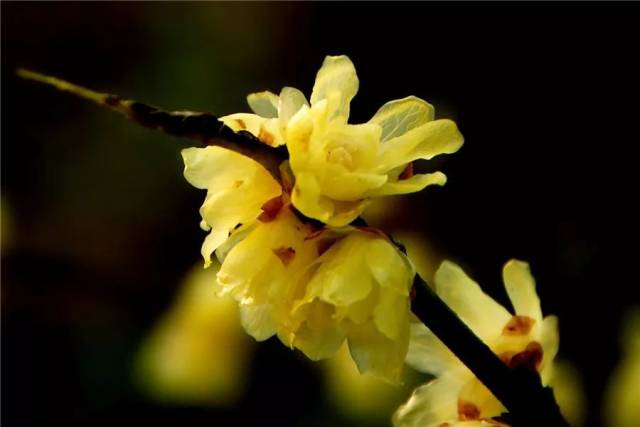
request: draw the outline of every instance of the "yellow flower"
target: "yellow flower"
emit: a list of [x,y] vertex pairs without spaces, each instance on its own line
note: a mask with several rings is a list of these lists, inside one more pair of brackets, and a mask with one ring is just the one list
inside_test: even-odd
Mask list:
[[350,102],[357,92],[359,83],[354,66],[347,56],[328,56],[318,72],[309,103],[299,89],[284,87],[279,96],[267,91],[249,95],[248,102],[255,114],[240,113],[222,117],[222,121],[236,131],[247,130],[268,145],[276,146],[286,144],[290,157],[290,166],[296,179],[291,198],[294,206],[305,215],[333,226],[342,226],[351,222],[363,212],[370,198],[415,192],[433,184],[444,185],[446,178],[442,172],[413,175],[411,162],[418,159],[430,159],[437,155],[458,151],[464,140],[452,120],[434,120],[434,108],[426,102],[413,96],[388,102],[366,123],[355,125],[348,124]]
[[[542,317],[539,300],[535,290],[535,283],[526,263],[512,259],[504,266],[503,277],[506,289],[515,311],[515,316],[490,297],[456,265],[447,261],[443,262],[435,275],[436,292],[485,343],[509,366],[523,366],[539,371],[543,384],[548,384],[552,378],[553,360],[558,348],[557,318],[553,316]],[[444,423],[467,426],[478,425],[504,425],[494,419],[506,410],[484,385],[422,324],[413,324],[411,341],[407,362],[417,369],[435,374],[438,378],[418,388],[406,404],[399,408],[394,417],[394,426],[439,426]]]
[[399,380],[409,341],[409,291],[414,273],[411,264],[386,238],[373,231],[348,228],[341,230],[315,229],[301,221],[292,211],[290,205],[284,205],[274,217],[258,221],[252,225],[238,228],[217,252],[223,263],[217,277],[222,294],[230,294],[239,302],[243,326],[256,340],[264,340],[276,334],[288,346],[297,348],[315,361],[333,356],[344,342],[348,341],[351,353],[361,372],[368,372],[393,382]]
[[216,297],[214,286],[217,267],[204,271],[201,267],[189,273],[173,305],[156,324],[142,344],[136,363],[136,377],[138,385],[150,396],[164,402],[203,405],[232,405],[241,397],[247,384],[248,366],[252,348],[251,341],[242,330],[238,320],[238,310],[236,302],[227,297]]
[[224,148],[213,146],[202,148],[188,148],[181,151],[185,166],[184,175],[188,182],[197,188],[207,190],[207,196],[200,210],[202,218],[201,227],[206,231],[211,230],[201,248],[206,267],[210,262],[211,254],[228,239],[229,233],[239,225],[253,222],[262,211],[261,207],[268,201],[280,195],[281,189],[280,185],[262,165],[250,158]]

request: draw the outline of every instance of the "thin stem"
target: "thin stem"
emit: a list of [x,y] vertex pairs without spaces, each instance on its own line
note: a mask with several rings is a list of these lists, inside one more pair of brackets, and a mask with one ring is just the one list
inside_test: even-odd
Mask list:
[[551,389],[542,385],[538,374],[526,368],[510,368],[501,361],[484,342],[477,337],[425,282],[418,274],[414,282],[414,295],[412,303],[412,311],[476,376],[502,403],[510,412],[505,416],[512,426],[569,426],[561,414]]
[[252,158],[262,164],[277,178],[279,177],[279,165],[286,157],[286,151],[281,148],[273,148],[263,143],[247,131],[235,132],[224,124],[214,114],[203,112],[181,111],[165,111],[153,106],[134,100],[124,99],[116,95],[98,92],[58,78],[22,68],[17,70],[17,75],[22,78],[42,83],[60,90],[90,101],[96,104],[118,112],[137,124],[172,135],[196,140],[205,145],[216,145],[231,149]]

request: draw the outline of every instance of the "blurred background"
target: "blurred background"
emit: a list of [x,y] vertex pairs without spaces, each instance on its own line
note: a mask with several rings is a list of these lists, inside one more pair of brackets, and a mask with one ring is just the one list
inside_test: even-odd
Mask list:
[[309,95],[316,72],[326,54],[348,54],[360,76],[360,92],[352,103],[352,122],[367,121],[384,102],[413,94],[434,103],[437,116],[456,120],[467,140],[459,153],[416,166],[420,170],[443,170],[449,177],[448,185],[372,207],[368,219],[403,239],[427,280],[443,257],[459,262],[497,301],[508,304],[501,280],[501,266],[513,256],[530,262],[545,312],[559,315],[561,331],[560,358],[567,363],[576,417],[588,426],[623,425],[616,416],[624,412],[617,384],[633,391],[638,367],[640,338],[629,325],[638,304],[637,164],[639,83],[637,5],[502,4],[118,3],[2,3],[2,420],[7,426],[54,422],[69,425],[109,425],[119,422],[243,425],[257,422],[290,426],[388,425],[391,412],[423,378],[408,372],[405,387],[395,390],[351,380],[354,367],[338,360],[316,365],[272,339],[258,345],[236,328],[232,306],[211,300],[199,268],[202,233],[197,211],[205,195],[184,181],[179,151],[192,143],[143,129],[89,103],[15,77],[15,67],[28,67],[89,86],[167,108],[207,111],[220,115],[247,110],[244,99],[249,92],[294,85]]

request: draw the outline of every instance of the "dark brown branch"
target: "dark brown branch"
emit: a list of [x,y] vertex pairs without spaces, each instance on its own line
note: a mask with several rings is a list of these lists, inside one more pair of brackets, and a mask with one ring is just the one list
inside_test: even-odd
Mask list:
[[158,108],[136,101],[122,98],[116,95],[97,92],[75,84],[50,76],[24,69],[19,69],[16,74],[25,79],[31,80],[46,84],[60,90],[91,101],[101,106],[108,108],[121,114],[137,124],[172,135],[196,140],[205,145],[215,145],[225,147],[248,156],[263,164],[275,177],[279,177],[278,168],[280,164],[286,157],[286,150],[282,148],[273,148],[263,143],[247,131],[235,132],[223,123],[213,114],[204,112],[178,111],[164,111]]
[[414,293],[412,303],[412,311],[476,376],[502,403],[510,412],[505,415],[510,425],[518,427],[560,426],[567,427],[567,423],[563,418],[550,388],[542,386],[539,375],[535,372],[524,367],[516,368],[509,368],[495,355],[489,347],[476,336],[424,281],[420,276],[416,275],[414,283]]

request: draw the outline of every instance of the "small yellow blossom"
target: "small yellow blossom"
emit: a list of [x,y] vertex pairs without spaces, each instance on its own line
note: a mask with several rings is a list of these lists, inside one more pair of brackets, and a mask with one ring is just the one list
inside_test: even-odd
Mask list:
[[227,240],[229,233],[239,225],[252,222],[260,215],[262,206],[268,201],[280,195],[282,191],[280,185],[262,165],[250,158],[230,150],[215,146],[209,146],[205,148],[188,148],[181,151],[185,166],[184,174],[187,181],[197,188],[207,190],[207,196],[200,210],[202,218],[201,227],[206,231],[212,230],[203,243],[202,250],[205,265],[209,265],[212,253]]
[[[435,275],[436,292],[483,341],[509,366],[526,366],[540,373],[543,384],[548,384],[552,378],[553,360],[558,348],[557,318],[553,316],[542,317],[539,300],[535,290],[535,283],[526,263],[512,259],[504,266],[503,275],[505,287],[515,311],[515,316],[490,297],[456,265],[447,261],[443,262]],[[507,411],[484,385],[423,325],[417,323],[412,325],[412,336],[407,362],[417,369],[435,374],[438,378],[418,388],[406,404],[399,408],[394,417],[394,425],[405,427],[413,426],[420,427],[439,426],[446,422],[453,426],[505,425],[494,418]]]
[[264,340],[275,334],[288,346],[297,348],[314,361],[334,356],[344,341],[348,341],[351,354],[362,372],[369,372],[392,382],[399,380],[408,346],[409,334],[409,292],[414,273],[410,262],[385,237],[374,231],[348,228],[343,230],[315,229],[298,218],[289,205],[284,205],[275,215],[236,230],[217,252],[223,263],[217,278],[222,294],[230,294],[239,302],[243,326],[256,340]]
[[350,102],[357,92],[359,83],[354,66],[347,56],[327,56],[317,75],[309,103],[299,89],[284,87],[279,96],[267,91],[249,95],[248,102],[255,114],[241,113],[225,116],[220,119],[235,131],[248,131],[268,145],[275,146],[286,144],[290,157],[290,166],[296,179],[291,198],[293,205],[305,215],[333,226],[342,226],[351,222],[363,212],[370,198],[418,191],[429,185],[444,185],[446,178],[442,172],[413,175],[411,162],[418,159],[430,159],[437,155],[456,152],[464,141],[454,122],[446,119],[434,120],[434,108],[423,100],[413,96],[385,103],[367,123],[354,125],[348,124]]
[[217,297],[213,286],[218,266],[215,262],[211,269],[204,270],[200,267],[189,273],[172,307],[163,315],[143,342],[137,359],[135,372],[138,385],[151,397],[163,402],[193,405],[213,405],[220,406],[234,404],[242,396],[247,384],[249,361],[252,351],[252,340],[243,332],[238,320],[238,310],[236,302],[228,297]]

